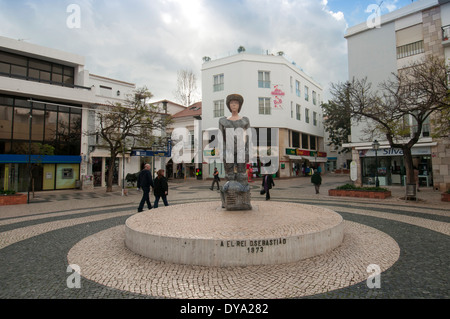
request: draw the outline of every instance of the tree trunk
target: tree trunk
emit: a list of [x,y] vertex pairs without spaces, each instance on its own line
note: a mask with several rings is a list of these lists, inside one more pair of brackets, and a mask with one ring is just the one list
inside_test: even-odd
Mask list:
[[413,161],[411,149],[407,147],[403,147],[403,156],[405,164],[406,172],[406,184],[414,184],[416,183],[415,178],[413,165]]
[[113,178],[114,174],[115,164],[116,156],[112,156],[110,159],[110,161],[107,178],[107,185],[106,192],[112,192],[113,190],[113,185],[112,187],[113,182]]

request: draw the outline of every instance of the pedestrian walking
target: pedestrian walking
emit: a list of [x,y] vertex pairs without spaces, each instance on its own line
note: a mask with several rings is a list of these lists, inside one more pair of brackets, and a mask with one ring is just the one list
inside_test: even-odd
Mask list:
[[138,208],[138,212],[142,212],[143,210],[144,204],[147,203],[147,205],[148,209],[152,209],[152,208],[149,197],[150,193],[150,187],[154,187],[152,175],[150,169],[151,169],[150,164],[145,164],[143,169],[139,174],[137,183],[137,187],[138,189],[142,189],[143,193],[143,195]]
[[219,190],[219,184],[220,180],[219,173],[217,169],[218,168],[214,168],[213,176],[213,180],[212,185],[211,184],[210,190],[213,190],[215,182],[216,184],[217,182],[217,190]]
[[314,185],[315,187],[316,194],[319,194],[319,191],[322,180],[320,173],[316,170],[312,176],[311,177],[311,181]]
[[164,171],[165,170],[161,169],[157,171],[157,176],[154,181],[154,189],[153,187],[155,199],[154,204],[154,208],[158,208],[158,204],[161,197],[165,206],[169,206],[167,199],[168,191],[168,183],[166,178],[164,175]]
[[272,185],[274,187],[275,185],[273,180],[272,175],[268,174],[264,176],[262,182],[262,187],[266,196],[266,200],[270,200],[270,189],[272,189]]

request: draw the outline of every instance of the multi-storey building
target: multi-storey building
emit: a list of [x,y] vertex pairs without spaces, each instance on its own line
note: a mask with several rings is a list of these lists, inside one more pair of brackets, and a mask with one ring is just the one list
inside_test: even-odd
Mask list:
[[182,139],[178,137],[177,141],[173,141],[174,152],[181,153],[188,155],[181,158],[175,153],[166,165],[167,176],[175,179],[190,178],[203,178],[203,174],[201,173],[197,176],[197,169],[202,167],[195,159],[201,159],[201,150],[198,146],[201,139],[202,115],[202,102],[197,102],[172,115],[172,122],[167,129],[167,135],[172,137],[182,136]]
[[[90,74],[85,68],[85,60],[82,56],[3,37],[0,37],[0,189],[8,189],[21,192],[29,190],[29,181],[34,180],[34,191],[77,188],[84,183],[91,186],[94,182],[94,174],[100,175],[98,185],[104,185],[105,170],[113,166],[106,162],[110,155],[102,151],[94,137],[89,137],[83,133],[95,126],[95,106],[124,101],[126,94],[131,94],[135,87],[133,84]],[[122,177],[123,160],[115,165],[118,178]],[[49,145],[55,149],[52,153],[45,153]],[[140,168],[136,165],[134,172]]]
[[256,157],[253,162],[253,170],[257,175],[261,170],[261,166],[275,166],[276,176],[281,177],[301,176],[303,168],[310,167],[316,167],[326,162],[327,158],[324,152],[324,130],[322,121],[321,100],[323,95],[321,86],[292,62],[288,61],[281,52],[277,55],[265,54],[252,54],[242,51],[238,54],[214,60],[205,57],[202,69],[202,97],[203,107],[202,114],[204,175],[212,176],[212,172],[215,166],[223,173],[222,161],[220,151],[215,149],[219,118],[231,115],[226,105],[226,97],[230,94],[241,94],[244,98],[244,103],[240,115],[248,117],[252,128],[257,132],[257,138],[254,153]]
[[[376,87],[392,75],[411,63],[431,54],[435,56],[448,59],[450,55],[450,42],[447,37],[450,29],[450,0],[420,0],[388,14],[381,16],[379,25],[363,23],[347,29],[346,37],[348,44],[349,78],[367,79]],[[405,172],[401,150],[391,149],[387,141],[380,141],[382,148],[378,151],[372,150],[372,142],[364,131],[367,123],[361,122],[352,122],[351,144],[345,145],[352,148],[353,159],[358,165],[358,183],[370,184],[374,182],[375,168],[379,176],[380,185],[405,185],[404,176]],[[444,190],[450,188],[450,142],[448,138],[431,138],[432,126],[429,122],[423,129],[422,137],[412,149],[412,153],[414,157],[414,166],[419,167],[419,178],[422,186],[430,186],[434,185],[435,189]],[[409,122],[414,127],[414,121],[410,118]],[[375,167],[378,159],[378,167]]]

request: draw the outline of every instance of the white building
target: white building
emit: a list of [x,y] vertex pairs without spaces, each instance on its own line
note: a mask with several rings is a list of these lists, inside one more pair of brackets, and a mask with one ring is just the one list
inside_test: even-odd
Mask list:
[[229,117],[230,113],[226,105],[226,97],[230,94],[241,94],[244,98],[244,103],[240,115],[248,117],[252,128],[257,129],[259,139],[268,128],[267,141],[259,141],[268,146],[257,146],[258,158],[253,164],[254,171],[260,172],[262,155],[266,155],[273,158],[269,165],[276,165],[277,177],[301,176],[302,164],[315,167],[326,162],[327,155],[323,153],[324,145],[324,131],[321,106],[322,88],[318,83],[282,55],[262,55],[243,52],[238,54],[215,60],[206,59],[202,67],[202,99],[203,105],[202,120],[204,156],[204,177],[208,171],[210,177],[214,167],[218,166],[219,170],[223,171],[219,151],[211,157],[211,151],[217,151],[213,147],[219,119],[224,116]]
[[[362,79],[367,77],[374,87],[386,80],[399,70],[428,54],[446,58],[450,57],[450,42],[446,36],[450,28],[450,0],[419,0],[398,10],[382,16],[379,24],[374,29],[372,24],[362,23],[347,30],[346,38],[348,42],[349,77]],[[358,165],[358,183],[370,184],[374,182],[373,175],[376,154],[379,159],[378,171],[380,175],[380,185],[404,184],[404,168],[402,155],[399,150],[391,149],[387,141],[380,140],[382,149],[376,153],[372,149],[373,138],[364,133],[365,123],[353,123],[352,124],[351,144],[347,145],[353,148],[353,159]],[[434,186],[443,190],[450,188],[450,164],[449,160],[450,144],[448,139],[437,139],[431,138],[432,127],[426,125],[423,131],[422,137],[412,150],[415,166],[419,166],[420,181],[423,186]]]
[[[202,121],[202,102],[196,102],[190,106],[172,115],[172,122],[167,129],[167,134],[172,137],[182,136],[184,138],[174,142],[174,153],[171,158],[167,163],[166,168],[167,176],[171,178],[181,179],[186,178],[203,178],[203,174],[197,175],[197,169],[202,170],[201,157],[201,148],[199,147],[202,137],[201,133]],[[179,154],[183,154],[188,156],[176,156]]]
[[[140,164],[137,158],[131,158],[129,152],[125,156],[125,163],[121,153],[119,154],[115,164],[110,164],[110,153],[109,148],[102,146],[97,137],[84,135],[82,137],[82,145],[87,146],[82,149],[87,149],[87,153],[82,153],[82,163],[87,164],[81,166],[81,176],[85,175],[83,181],[83,188],[96,187],[106,187],[106,179],[107,171],[111,166],[115,171],[113,184],[122,185],[122,181],[128,173],[135,173],[139,170]],[[91,111],[85,110],[86,114],[83,118],[85,122],[82,126],[93,132],[99,124],[96,112],[102,107],[112,105],[116,103],[124,103],[128,96],[132,96],[137,88],[135,84],[117,80],[93,74],[89,74],[89,84],[94,94],[95,103],[90,105],[92,109]]]
[[[85,68],[85,60],[82,56],[7,38],[0,36],[0,189],[10,189],[22,192],[28,190],[30,174],[28,168],[29,163],[39,164],[33,169],[34,190],[69,189],[79,187],[81,180],[83,185],[94,186],[93,172],[99,172],[99,186],[104,186],[105,163],[110,154],[102,152],[94,138],[82,134],[95,124],[95,113],[88,110],[93,106],[123,101],[135,88],[134,84],[90,74]],[[54,155],[43,156],[41,146],[49,145],[55,148]],[[123,161],[116,165],[118,178],[123,175],[121,170]]]

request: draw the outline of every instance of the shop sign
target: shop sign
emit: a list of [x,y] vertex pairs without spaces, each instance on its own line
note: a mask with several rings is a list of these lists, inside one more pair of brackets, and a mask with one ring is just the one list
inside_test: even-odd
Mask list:
[[[371,149],[367,150],[363,150],[359,152],[360,157],[372,157],[379,156],[383,157],[390,156],[403,156],[403,150],[401,149],[385,148],[387,149],[381,149],[376,152],[375,150]],[[430,155],[432,150],[428,147],[419,147],[417,148],[412,148],[411,151],[413,156],[426,155]]]
[[212,157],[219,156],[219,151],[214,148],[215,149],[204,150],[204,156],[207,157]]
[[290,148],[286,148],[286,155],[303,156],[307,156],[316,157],[314,156],[321,157],[327,157],[327,153],[325,152],[318,152],[305,150]]

